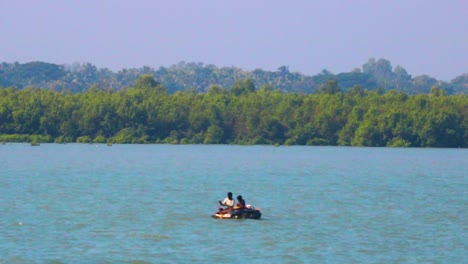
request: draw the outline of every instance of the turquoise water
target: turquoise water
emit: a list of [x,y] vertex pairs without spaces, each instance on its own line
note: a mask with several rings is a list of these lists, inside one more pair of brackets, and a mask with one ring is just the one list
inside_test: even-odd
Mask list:
[[[37,148],[26,144],[0,144],[0,263],[268,263],[463,263],[468,257],[466,250],[468,149],[415,149],[315,147],[227,146],[179,145],[129,145],[43,144]],[[247,203],[262,208],[263,220],[216,220],[209,216],[218,208],[217,201],[224,198],[227,191],[243,195]]]

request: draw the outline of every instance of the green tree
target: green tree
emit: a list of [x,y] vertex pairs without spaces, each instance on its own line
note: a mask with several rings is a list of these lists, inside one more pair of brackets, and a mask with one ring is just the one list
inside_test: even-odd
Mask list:
[[231,89],[231,92],[235,95],[237,96],[246,94],[251,93],[255,91],[255,86],[251,79],[249,78],[247,78],[243,81],[239,81],[241,80],[236,81],[234,85]]
[[341,91],[338,86],[338,84],[336,80],[328,80],[326,84],[322,85],[319,90],[320,93],[331,94],[341,93]]
[[207,130],[205,134],[204,144],[219,144],[223,142],[224,132],[221,128],[215,125],[211,125]]

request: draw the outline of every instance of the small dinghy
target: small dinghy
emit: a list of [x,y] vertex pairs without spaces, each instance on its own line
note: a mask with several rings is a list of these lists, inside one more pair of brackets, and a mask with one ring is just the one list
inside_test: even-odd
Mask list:
[[225,213],[218,212],[211,216],[217,219],[260,219],[261,217],[261,210],[262,209],[253,207],[254,206],[247,205],[246,208],[242,209],[233,209],[226,213]]

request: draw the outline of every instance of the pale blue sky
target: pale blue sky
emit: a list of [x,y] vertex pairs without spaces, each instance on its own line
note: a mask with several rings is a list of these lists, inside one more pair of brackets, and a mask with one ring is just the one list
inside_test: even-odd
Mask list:
[[274,70],[283,65],[289,66],[289,70],[313,75],[325,68],[336,73],[349,71],[356,67],[360,67],[371,57],[388,59],[393,66],[401,65],[413,76],[425,74],[444,80],[450,80],[459,75],[468,72],[468,0],[462,0],[322,0],[292,0],[288,1],[246,0],[226,1],[220,0],[172,1],[142,0],[0,0],[0,61],[22,63],[37,60],[61,64],[70,64],[76,62],[87,62],[114,70],[146,66],[155,67],[172,65],[181,61],[240,67],[249,70],[260,68],[267,70]]

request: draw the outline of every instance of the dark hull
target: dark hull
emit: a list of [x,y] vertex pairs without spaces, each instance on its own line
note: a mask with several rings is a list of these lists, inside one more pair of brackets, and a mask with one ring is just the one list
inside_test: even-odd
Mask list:
[[221,219],[260,219],[261,217],[261,211],[258,209],[243,209],[241,210],[232,210],[230,213],[224,214],[217,213],[211,216],[214,218]]

